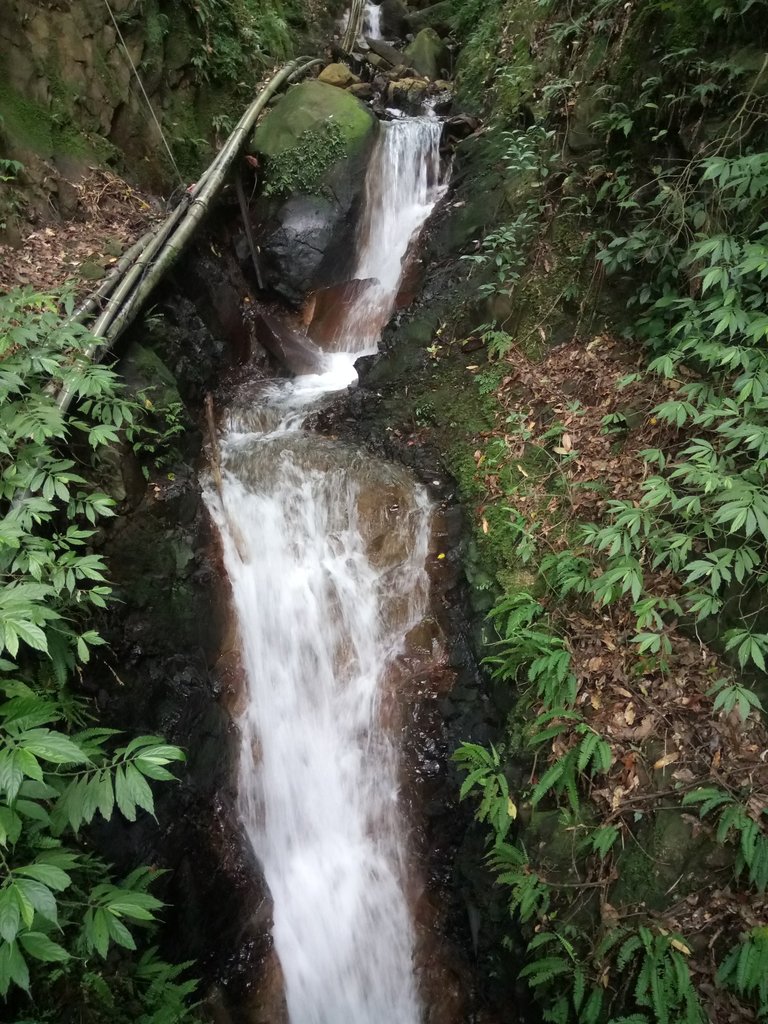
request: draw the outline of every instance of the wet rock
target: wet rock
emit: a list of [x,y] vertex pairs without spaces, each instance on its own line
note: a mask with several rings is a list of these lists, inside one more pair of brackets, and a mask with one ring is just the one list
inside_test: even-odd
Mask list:
[[309,291],[346,281],[351,275],[357,217],[364,190],[365,170],[379,123],[370,109],[345,90],[314,79],[293,87],[270,112],[254,134],[253,148],[266,162],[264,191],[257,204],[254,229],[262,254],[262,269],[265,280],[280,295],[299,306]]
[[384,57],[374,53],[370,53],[366,59],[368,64],[369,64],[376,70],[383,70],[392,67]]
[[349,67],[342,63],[332,63],[323,69],[318,77],[318,81],[338,88],[345,89],[360,82],[359,77],[351,71]]
[[407,528],[409,515],[413,509],[413,497],[406,482],[369,481],[362,484],[357,501],[357,513],[361,536],[372,564],[378,568],[395,567],[407,560],[408,546],[411,539],[410,532]]
[[423,285],[426,270],[423,260],[413,256],[408,260],[395,302],[395,309],[400,310],[408,308],[420,292]]
[[381,29],[382,35],[386,38],[402,38],[409,31],[408,9],[403,0],[384,0],[380,5]]
[[297,375],[317,372],[322,360],[323,353],[310,339],[302,335],[283,321],[262,311],[255,310],[249,318],[252,325],[256,341],[269,351],[290,372]]
[[409,30],[417,33],[424,28],[432,28],[441,36],[445,36],[449,33],[451,25],[452,7],[451,0],[439,0],[441,1],[419,10],[408,13],[406,19]]
[[363,82],[358,82],[350,86],[348,90],[354,96],[362,101],[368,101],[374,96],[374,89],[371,83]]
[[376,284],[374,279],[357,279],[316,291],[310,298],[304,311],[304,318],[308,326],[308,332],[313,341],[323,349],[327,350],[333,345],[348,310],[363,294]]
[[434,29],[430,28],[423,28],[416,36],[412,43],[406,48],[405,53],[411,63],[418,72],[434,80],[439,78],[445,73],[450,72],[450,53],[446,45]]
[[403,53],[390,43],[377,39],[367,38],[366,40],[373,54],[378,55],[389,67],[393,68],[404,64],[404,57]]
[[417,113],[422,109],[428,93],[428,83],[425,79],[411,78],[405,78],[388,83],[387,98],[390,104],[399,108],[406,112]]
[[468,114],[464,113],[453,116],[446,120],[444,127],[444,138],[449,141],[460,140],[468,137],[474,133],[479,127],[481,122],[478,118]]
[[431,106],[435,113],[442,115],[448,114],[453,104],[453,91],[449,83],[439,80],[431,84],[430,89]]

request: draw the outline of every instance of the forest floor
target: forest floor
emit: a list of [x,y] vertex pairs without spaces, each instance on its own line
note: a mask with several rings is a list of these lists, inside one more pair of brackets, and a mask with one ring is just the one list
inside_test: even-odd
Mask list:
[[77,192],[77,213],[73,219],[52,220],[42,225],[29,225],[22,232],[22,244],[17,247],[6,244],[0,245],[0,294],[21,286],[44,292],[71,286],[78,297],[92,290],[118,260],[121,254],[163,215],[157,201],[105,169],[94,169],[80,182],[72,186]]
[[[680,808],[679,799],[688,791],[713,786],[732,794],[751,790],[750,808],[758,820],[768,802],[768,732],[763,717],[715,710],[712,683],[734,673],[693,630],[673,620],[666,624],[673,652],[666,664],[656,656],[638,660],[631,599],[604,607],[590,600],[563,600],[552,591],[539,598],[571,655],[571,667],[578,682],[577,710],[589,727],[611,744],[612,767],[594,780],[588,795],[600,823],[620,828],[620,849],[638,852],[656,878],[650,889],[659,900],[635,903],[624,882],[619,898],[622,858],[592,860],[589,875],[577,870],[568,884],[599,894],[599,913],[604,926],[615,926],[627,916],[648,916],[658,927],[687,937],[681,947],[712,1020],[728,1024],[756,1019],[715,984],[716,946],[760,925],[768,913],[766,895],[743,896],[734,885],[729,854],[712,844],[696,807]],[[676,384],[648,374],[622,388],[619,382],[642,364],[637,347],[606,333],[593,337],[577,337],[533,360],[517,347],[498,362],[504,373],[496,394],[499,404],[495,428],[479,437],[476,452],[478,499],[472,510],[476,529],[491,541],[497,518],[486,513],[500,501],[536,529],[536,548],[542,554],[572,550],[580,524],[602,521],[612,500],[639,501],[649,466],[639,454],[646,448],[670,452],[680,447],[679,433],[651,413]],[[541,748],[528,781],[534,787],[553,763],[581,738],[568,730]],[[648,826],[665,809],[676,816],[677,849]],[[655,574],[653,582],[658,593],[675,594],[676,582],[670,575]],[[487,457],[494,439],[503,440],[506,454],[501,463]],[[555,887],[562,879],[556,870],[549,879]],[[517,481],[510,495],[509,479]]]

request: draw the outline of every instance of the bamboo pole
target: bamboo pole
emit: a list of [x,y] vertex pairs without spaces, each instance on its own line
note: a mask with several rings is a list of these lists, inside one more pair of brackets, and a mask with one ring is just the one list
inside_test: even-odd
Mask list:
[[364,12],[364,0],[352,0],[347,27],[341,42],[341,46],[345,53],[349,54],[354,49],[363,26]]
[[309,61],[297,68],[298,61],[294,61],[284,67],[271,81],[243,116],[207,174],[205,179],[194,193],[185,218],[169,238],[145,277],[112,321],[105,335],[110,342],[114,341],[133,319],[162,276],[169,271],[191,239],[194,232],[208,212],[211,202],[222,185],[228,170],[253,128],[257,118],[270,99],[295,71],[308,69],[315,61]]
[[[200,179],[190,199],[182,203],[151,236],[148,243],[112,293],[106,307],[91,330],[96,340],[81,354],[81,361],[88,362],[100,358],[132,321],[158,282],[173,266],[207,212],[211,202],[224,182],[227,172],[267,103],[280,88],[317,64],[319,60],[300,57],[284,66],[270,81],[243,115],[222,149]],[[56,403],[63,412],[67,411],[75,396],[65,385],[57,394]],[[92,298],[97,301],[98,290]]]
[[71,322],[81,322],[97,309],[100,302],[110,294],[122,276],[128,269],[160,228],[161,224],[156,224],[126,250],[95,291],[90,294],[74,312],[70,318]]
[[242,175],[238,170],[235,175],[235,180],[237,197],[244,229],[249,248],[258,286],[260,290],[264,290],[264,285],[257,253],[252,227],[250,220],[248,201],[246,197],[242,179]]

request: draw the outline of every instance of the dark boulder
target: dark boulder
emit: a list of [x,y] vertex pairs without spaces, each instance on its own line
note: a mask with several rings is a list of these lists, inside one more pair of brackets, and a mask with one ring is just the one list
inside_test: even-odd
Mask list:
[[408,9],[402,0],[383,0],[380,6],[381,28],[382,35],[388,39],[404,37],[409,30],[408,20]]
[[369,108],[345,90],[314,80],[293,87],[270,112],[254,134],[253,147],[265,165],[262,193],[256,205],[254,231],[261,253],[262,270],[267,286],[298,307],[310,291],[340,283],[350,278],[355,256],[355,236],[359,210],[364,191],[365,173],[379,123]]

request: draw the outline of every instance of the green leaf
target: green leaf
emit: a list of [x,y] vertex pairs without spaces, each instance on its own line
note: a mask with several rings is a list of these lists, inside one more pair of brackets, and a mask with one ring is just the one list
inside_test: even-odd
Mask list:
[[71,877],[60,868],[51,864],[36,863],[19,868],[14,869],[15,874],[40,882],[53,891],[61,891],[67,888],[71,883]]
[[63,734],[46,729],[33,729],[23,734],[20,741],[25,749],[42,759],[55,764],[80,764],[88,762],[88,758],[78,746]]
[[[18,878],[14,884],[14,888],[19,898],[41,916],[54,924],[58,924],[57,906],[56,899],[49,888],[36,880]],[[27,921],[27,927],[32,924],[31,916]],[[24,916],[24,909],[22,905],[22,916]]]
[[21,915],[18,901],[13,890],[9,887],[0,891],[0,937],[7,942],[12,942],[16,937],[21,921]]
[[125,818],[130,821],[135,821],[136,817],[136,803],[133,797],[125,775],[124,769],[121,766],[116,769],[114,783],[115,796],[118,808]]
[[25,991],[29,991],[29,972],[23,956],[16,942],[0,943],[0,995],[6,996],[11,983],[14,983]]
[[102,908],[98,908],[86,914],[85,930],[86,928],[86,937],[91,946],[97,951],[102,958],[106,958],[109,944],[109,934],[107,920],[107,913]]
[[27,932],[20,936],[20,941],[26,952],[35,959],[45,962],[64,962],[70,958],[70,954],[58,943],[54,942],[41,932]]

